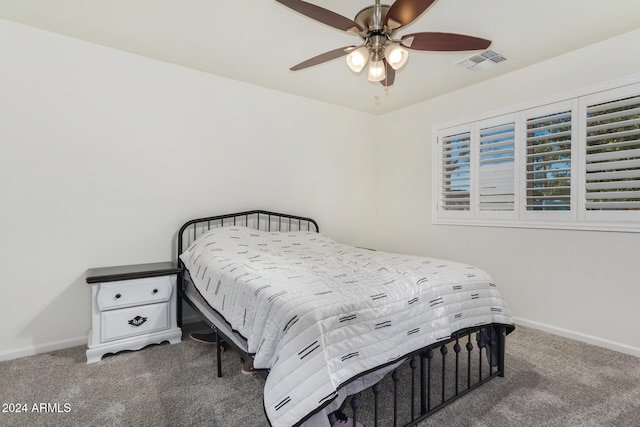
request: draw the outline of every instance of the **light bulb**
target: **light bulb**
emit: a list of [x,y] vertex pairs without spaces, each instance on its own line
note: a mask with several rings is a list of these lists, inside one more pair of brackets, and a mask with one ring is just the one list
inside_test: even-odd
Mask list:
[[400,62],[402,58],[402,52],[401,52],[397,49],[393,49],[395,50],[392,50],[388,58],[388,62],[392,64],[395,64]]
[[390,66],[395,70],[399,69],[407,62],[408,58],[408,51],[398,44],[393,43],[389,44],[385,47],[385,57]]
[[382,60],[378,59],[372,59],[369,66],[368,79],[373,82],[383,81],[386,77],[386,72],[384,64]]
[[369,51],[366,46],[362,46],[352,51],[346,58],[346,61],[349,68],[353,71],[357,73],[361,71],[364,67],[368,61],[369,57]]

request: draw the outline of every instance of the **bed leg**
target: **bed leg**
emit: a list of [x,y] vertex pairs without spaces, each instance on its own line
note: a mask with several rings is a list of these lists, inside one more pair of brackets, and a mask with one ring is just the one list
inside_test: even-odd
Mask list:
[[175,289],[176,295],[176,319],[177,327],[182,328],[183,323],[182,318],[183,313],[182,306],[182,302],[183,280],[183,274],[178,272],[176,280],[177,280]]
[[222,377],[222,373],[221,352],[221,340],[217,328],[215,330],[215,335],[216,345],[215,343],[216,350],[217,370],[217,374],[218,378]]
[[177,327],[182,328],[183,324],[183,321],[182,298],[181,294],[178,290],[176,298],[176,319]]
[[498,356],[498,370],[500,378],[505,376],[505,359],[506,337],[506,328],[503,326],[497,326],[498,344],[498,350],[497,348]]

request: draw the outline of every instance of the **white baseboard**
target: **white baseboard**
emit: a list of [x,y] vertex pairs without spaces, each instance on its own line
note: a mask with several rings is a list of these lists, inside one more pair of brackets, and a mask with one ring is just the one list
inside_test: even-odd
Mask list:
[[0,353],[0,361],[6,361],[49,352],[82,345],[87,345],[87,336],[85,336],[68,339],[44,344],[31,346]]
[[[518,325],[524,326],[594,345],[634,356],[640,357],[640,348],[631,346],[624,344],[569,330],[517,317],[514,317],[514,322]],[[9,351],[0,353],[0,361],[6,361],[68,348],[87,344],[87,336],[80,337],[34,346]],[[186,324],[195,323],[203,319],[190,309],[185,315],[182,322]]]
[[[0,353],[0,362],[31,356],[82,345],[87,346],[87,337],[85,334],[84,336],[31,346],[18,349],[13,349],[6,351]],[[183,324],[196,323],[202,321],[203,319],[189,307],[185,305],[183,311]]]
[[514,317],[514,322],[518,325],[524,326],[550,333],[556,335],[572,339],[616,351],[638,357],[640,357],[640,348],[612,341],[589,335],[561,328],[556,327],[538,322],[528,320],[522,318]]
[[187,303],[183,301],[182,319],[182,323],[185,324],[195,323],[203,321],[204,319],[201,314],[193,310]]
[[193,313],[191,313],[187,315],[183,315],[183,324],[189,324],[201,322],[203,320],[202,317],[192,312]]

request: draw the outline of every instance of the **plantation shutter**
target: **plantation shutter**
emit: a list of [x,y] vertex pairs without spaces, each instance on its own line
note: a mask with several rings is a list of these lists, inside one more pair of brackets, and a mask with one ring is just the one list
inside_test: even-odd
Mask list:
[[536,105],[487,114],[478,120],[453,122],[434,129],[432,185],[433,195],[432,211],[434,224],[455,224],[514,227],[529,227],[640,232],[640,76],[608,88],[601,85],[588,92],[541,102]]
[[640,209],[640,95],[587,106],[586,137],[586,147],[585,206],[588,211],[619,211]]
[[484,211],[514,211],[515,193],[514,159],[515,151],[515,122],[503,124],[480,129],[479,142],[479,210]]
[[470,194],[471,162],[470,132],[464,132],[445,136],[441,138],[442,167],[441,188],[441,209],[448,211],[469,211],[471,204]]
[[571,163],[572,113],[570,109],[527,119],[526,124],[526,152],[525,161],[526,173],[525,177],[526,197],[526,209],[530,211],[571,210]]

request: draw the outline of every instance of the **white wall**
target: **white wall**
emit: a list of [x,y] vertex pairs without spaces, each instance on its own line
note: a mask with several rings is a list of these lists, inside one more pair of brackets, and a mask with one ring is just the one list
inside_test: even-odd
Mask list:
[[3,276],[0,301],[0,360],[85,343],[90,324],[90,288],[85,282],[86,268],[160,261],[175,259],[174,237],[182,222],[195,217],[252,209],[266,209],[316,217],[323,232],[339,240],[365,246],[374,245],[365,216],[374,209],[374,152],[360,131],[370,122],[368,115],[186,69],[0,20],[0,263]]
[[634,51],[640,44],[640,29],[621,36],[471,87],[386,115],[385,123],[397,121],[403,126],[393,126],[393,132],[381,129],[385,134],[378,144],[379,218],[379,249],[460,260],[486,269],[494,276],[519,323],[536,327],[640,356],[640,316],[638,309],[640,298],[638,250],[640,246],[640,234],[636,233],[518,229],[436,225],[431,225],[432,173],[432,126],[478,115],[640,72],[640,57]]
[[[486,269],[494,275],[519,322],[640,355],[637,307],[640,291],[637,285],[639,234],[446,226],[431,225],[431,125],[474,115],[640,71],[640,58],[628,50],[640,44],[640,30],[499,78],[379,118],[256,87],[70,39],[0,20],[0,264],[3,274],[0,303],[0,360],[85,343],[89,327],[90,293],[84,277],[86,268],[175,259],[174,238],[179,225],[193,217],[259,207],[317,217],[323,232],[343,242],[401,252],[457,259]],[[370,146],[360,129],[374,128],[382,120],[377,147]],[[390,128],[385,124],[396,121],[404,125]],[[376,225],[369,215],[377,209]]]

